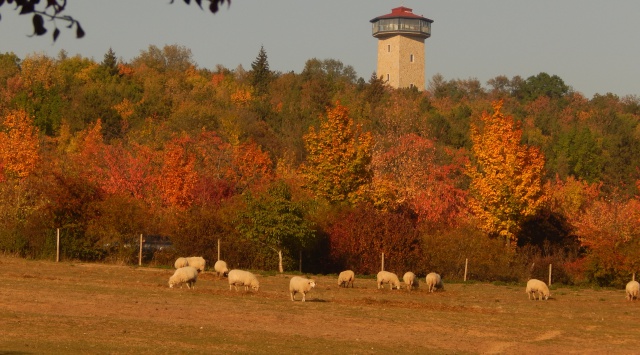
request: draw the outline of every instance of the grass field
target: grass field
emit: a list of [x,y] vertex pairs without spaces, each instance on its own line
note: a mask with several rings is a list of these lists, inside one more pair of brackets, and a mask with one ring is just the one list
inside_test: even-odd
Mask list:
[[291,302],[288,293],[289,276],[259,276],[260,292],[230,291],[226,279],[218,279],[211,271],[201,274],[194,290],[168,288],[167,282],[173,270],[152,268],[70,262],[33,261],[0,256],[0,354],[134,354],[193,353],[222,354],[240,353],[259,354],[375,354],[379,353],[436,354],[532,354],[536,353],[635,354],[640,353],[640,301],[626,302],[624,291],[568,288],[552,288],[552,298],[547,301],[529,301],[522,285],[496,285],[481,283],[445,283],[445,291],[430,294],[423,288],[416,291],[377,289],[374,278],[357,279],[353,289],[338,289],[336,276],[313,276],[318,286],[307,295],[307,303]]

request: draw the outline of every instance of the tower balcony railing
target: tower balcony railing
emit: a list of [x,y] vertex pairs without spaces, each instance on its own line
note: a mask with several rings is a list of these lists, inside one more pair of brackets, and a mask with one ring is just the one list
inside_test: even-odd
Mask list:
[[430,37],[431,33],[431,25],[428,21],[413,19],[394,18],[392,19],[382,19],[373,23],[372,28],[372,36],[382,35],[388,33],[401,33],[414,34],[425,37]]

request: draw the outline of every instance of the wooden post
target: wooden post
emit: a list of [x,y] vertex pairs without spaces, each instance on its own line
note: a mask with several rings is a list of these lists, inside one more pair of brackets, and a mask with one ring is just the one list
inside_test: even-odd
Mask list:
[[220,239],[218,239],[217,242],[217,260],[220,260]]
[[139,266],[143,265],[142,264],[142,258],[143,240],[143,236],[144,235],[140,234],[140,238],[139,255]]
[[548,285],[551,286],[552,280],[552,264],[549,264],[549,280]]
[[465,259],[465,264],[464,279],[465,283],[467,281],[467,277],[468,263],[468,258]]
[[381,261],[382,259],[381,271],[384,271],[384,252],[382,253],[382,257]]
[[58,227],[57,230],[57,238],[56,255],[56,262],[59,262],[59,258],[60,244],[60,232]]

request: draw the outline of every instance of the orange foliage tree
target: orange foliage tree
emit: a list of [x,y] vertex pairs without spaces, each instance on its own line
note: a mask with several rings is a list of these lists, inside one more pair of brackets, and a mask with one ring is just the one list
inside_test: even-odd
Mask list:
[[363,199],[364,187],[371,182],[372,174],[370,166],[372,154],[372,135],[368,132],[362,132],[362,125],[356,125],[350,117],[347,109],[338,102],[335,107],[328,110],[326,118],[322,119],[318,130],[311,126],[308,133],[303,137],[305,146],[308,153],[307,160],[302,169],[306,182],[306,186],[318,196],[322,197],[331,202],[349,202],[353,203]]
[[615,278],[619,276],[622,280],[628,280],[629,274],[637,272],[640,265],[637,256],[640,251],[640,199],[631,199],[624,201],[619,201],[615,199],[599,199],[593,202],[584,212],[575,218],[573,222],[576,227],[576,232],[582,245],[589,248],[592,261],[598,265],[591,265],[590,275],[600,284],[608,285],[616,282]]
[[469,206],[472,212],[477,218],[481,229],[490,234],[504,237],[508,245],[517,241],[517,235],[525,218],[534,215],[546,200],[544,189],[544,157],[538,148],[525,145],[521,143],[522,131],[511,116],[506,116],[501,113],[502,102],[496,102],[494,106],[494,114],[483,113],[479,121],[471,124],[472,151],[475,159],[468,165],[467,174],[471,177]]
[[197,173],[195,170],[196,157],[194,152],[189,149],[190,144],[192,143],[189,137],[184,136],[174,138],[166,144],[163,159],[163,164],[161,173],[158,179],[158,185],[162,199],[165,205],[183,208],[189,207],[193,201],[193,193],[197,180]]
[[20,178],[24,178],[33,172],[39,159],[39,149],[38,130],[34,127],[32,118],[23,110],[9,112],[1,123],[0,138],[0,167],[3,167],[3,173],[8,176],[14,176]]

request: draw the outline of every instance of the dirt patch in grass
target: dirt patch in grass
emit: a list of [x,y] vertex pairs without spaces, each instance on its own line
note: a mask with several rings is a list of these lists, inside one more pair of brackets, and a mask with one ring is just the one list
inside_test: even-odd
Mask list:
[[554,289],[550,301],[529,301],[522,286],[500,286],[488,284],[447,284],[444,292],[429,293],[424,290],[378,290],[373,279],[357,279],[355,288],[338,288],[336,277],[314,276],[318,286],[307,295],[307,302],[290,302],[288,290],[289,276],[259,276],[261,287],[258,293],[230,290],[226,280],[208,271],[200,275],[195,290],[168,288],[167,281],[174,270],[114,265],[37,261],[0,256],[0,353],[122,353],[153,354],[174,352],[279,354],[286,353],[326,353],[375,354],[383,352],[445,354],[457,353],[484,354],[515,353],[638,353],[640,328],[636,319],[640,303],[625,301],[624,290]]

